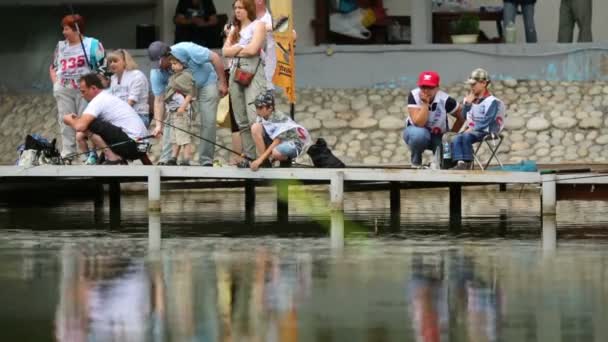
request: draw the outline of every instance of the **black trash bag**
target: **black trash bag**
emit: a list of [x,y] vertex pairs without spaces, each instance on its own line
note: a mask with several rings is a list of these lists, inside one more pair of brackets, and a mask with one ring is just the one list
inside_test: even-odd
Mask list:
[[312,161],[314,166],[320,168],[346,168],[345,164],[335,156],[327,146],[326,141],[322,138],[318,138],[315,144],[314,144],[308,148],[307,152],[310,157]]

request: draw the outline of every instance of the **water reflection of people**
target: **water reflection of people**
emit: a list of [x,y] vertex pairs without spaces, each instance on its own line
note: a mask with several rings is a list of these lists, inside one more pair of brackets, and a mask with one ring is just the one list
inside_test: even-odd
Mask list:
[[266,341],[297,341],[298,331],[297,321],[298,317],[297,309],[299,301],[304,297],[310,284],[311,273],[308,258],[286,261],[262,248],[256,252],[254,265],[236,264],[224,257],[216,257],[216,266],[218,285],[218,312],[221,323],[221,341],[255,340]]
[[[150,322],[162,322],[162,299],[158,294],[163,285],[155,283],[163,277],[149,277],[145,264],[141,261],[107,256],[98,256],[88,257],[79,252],[66,249],[61,256],[62,270],[60,284],[60,298],[56,314],[56,338],[60,341],[126,341],[133,342],[163,339],[154,333],[160,331],[159,327],[153,327]],[[151,315],[155,315],[158,319],[150,320]]]
[[412,275],[409,285],[409,291],[412,314],[412,322],[416,340],[427,342],[446,340],[449,324],[449,319],[447,291],[447,284],[444,283],[443,260],[431,263],[424,260],[421,254],[414,254],[412,261]]
[[496,341],[498,337],[497,334],[499,307],[499,293],[495,283],[488,283],[482,280],[468,281],[466,286],[467,294],[467,328],[469,341]]

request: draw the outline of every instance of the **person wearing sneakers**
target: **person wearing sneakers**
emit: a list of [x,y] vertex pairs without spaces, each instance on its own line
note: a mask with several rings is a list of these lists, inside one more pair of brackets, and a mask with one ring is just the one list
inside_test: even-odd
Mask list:
[[77,132],[78,144],[82,152],[89,152],[87,140],[91,140],[97,149],[103,149],[106,160],[102,164],[122,164],[129,160],[140,159],[146,153],[139,150],[139,142],[148,136],[148,132],[143,122],[135,110],[126,102],[104,90],[101,79],[96,73],[90,73],[80,77],[79,86],[81,94],[88,103],[81,116],[74,113],[64,115],[63,122]]
[[157,137],[163,135],[161,154],[159,164],[165,164],[171,156],[172,146],[170,142],[171,127],[163,125],[164,117],[164,95],[170,74],[169,55],[175,57],[191,71],[197,88],[197,99],[194,105],[200,118],[200,130],[199,134],[203,139],[199,146],[199,165],[204,166],[213,166],[214,151],[216,138],[216,116],[219,99],[227,94],[227,85],[223,70],[224,66],[221,57],[216,53],[202,46],[189,42],[178,43],[171,46],[161,41],[155,41],[149,45],[148,50],[149,59],[153,63],[150,72],[150,83],[152,92],[154,96],[154,115],[155,127],[152,134]]
[[255,171],[262,167],[272,167],[272,161],[277,160],[283,162],[289,162],[296,158],[306,151],[307,147],[311,144],[311,138],[309,133],[305,128],[294,121],[286,114],[279,111],[275,110],[275,102],[272,90],[266,90],[259,94],[252,103],[256,109],[257,118],[255,123],[251,126],[252,135],[257,151],[258,158],[250,163],[250,168]]
[[170,56],[169,59],[173,73],[169,79],[165,94],[166,110],[169,114],[169,121],[171,121],[175,129],[171,130],[172,156],[166,163],[166,165],[177,165],[177,161],[181,149],[183,152],[183,158],[179,165],[187,166],[191,165],[192,153],[192,143],[191,134],[186,132],[191,132],[192,120],[192,108],[191,103],[194,99],[196,90],[194,80],[191,73],[185,67],[177,58]]
[[461,113],[461,109],[458,103],[455,99],[439,89],[440,81],[440,77],[438,73],[434,71],[425,71],[420,74],[417,83],[418,87],[409,93],[407,107],[409,115],[406,121],[406,127],[403,132],[403,137],[404,141],[411,151],[411,165],[415,168],[422,168],[422,153],[426,150],[430,150],[436,152],[441,146],[443,134],[449,130],[448,123],[448,115],[453,115],[456,119],[452,128],[452,132],[458,132],[464,123],[464,119]]
[[466,82],[470,87],[470,93],[464,98],[463,109],[463,114],[467,119],[466,130],[462,133],[458,134],[452,141],[453,160],[457,161],[457,165],[451,168],[457,170],[464,170],[471,169],[473,158],[473,144],[482,140],[488,133],[499,133],[504,124],[505,114],[505,105],[501,100],[492,95],[488,89],[491,81],[488,73],[485,69],[478,68],[473,71]]

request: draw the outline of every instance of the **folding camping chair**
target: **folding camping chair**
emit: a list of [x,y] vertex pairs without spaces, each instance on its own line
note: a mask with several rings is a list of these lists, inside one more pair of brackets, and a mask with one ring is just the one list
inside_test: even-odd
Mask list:
[[[497,161],[502,169],[503,165],[498,156],[498,151],[503,141],[503,135],[499,132],[497,133],[490,133],[485,136],[481,141],[477,143],[477,147],[474,151],[473,156],[475,161],[479,166],[481,170],[485,170],[490,164],[493,158]],[[480,149],[484,144],[489,148],[491,154],[487,161],[482,163],[478,153]],[[474,168],[474,164],[472,164],[471,168]]]

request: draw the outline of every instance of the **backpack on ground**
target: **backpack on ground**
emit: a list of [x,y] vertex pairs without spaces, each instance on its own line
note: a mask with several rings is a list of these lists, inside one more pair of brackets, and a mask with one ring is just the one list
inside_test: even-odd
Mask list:
[[56,139],[54,139],[50,142],[45,138],[37,134],[28,134],[25,139],[25,143],[18,147],[19,157],[17,165],[28,167],[40,165],[63,165],[61,156],[56,146]]
[[344,168],[346,167],[344,163],[334,155],[328,147],[326,141],[322,138],[318,138],[316,142],[308,148],[307,153],[310,157],[312,161],[314,166],[320,168]]

